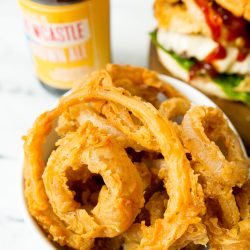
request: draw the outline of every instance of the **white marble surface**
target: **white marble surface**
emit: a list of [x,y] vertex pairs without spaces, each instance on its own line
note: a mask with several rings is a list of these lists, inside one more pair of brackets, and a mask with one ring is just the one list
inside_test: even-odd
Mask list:
[[[28,128],[30,128],[34,119],[38,114],[47,109],[56,102],[57,97],[51,95],[42,88],[37,81],[33,73],[32,64],[24,36],[23,31],[22,23],[18,6],[16,0],[0,0],[0,250],[7,250],[21,249],[30,250],[45,250],[35,240],[32,234],[24,223],[20,202],[21,187],[20,182],[23,157],[21,136],[25,134]],[[155,25],[152,12],[152,0],[111,0],[111,23],[112,33],[111,37],[113,58],[113,62],[118,63],[128,63],[136,65],[147,66],[147,60],[149,41],[148,33],[153,29]]]

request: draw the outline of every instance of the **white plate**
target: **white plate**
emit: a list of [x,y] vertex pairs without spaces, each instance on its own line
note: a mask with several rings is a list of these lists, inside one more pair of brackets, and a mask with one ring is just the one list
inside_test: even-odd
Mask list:
[[[26,223],[30,229],[32,233],[32,237],[36,238],[37,244],[40,248],[38,249],[48,250],[57,249],[47,238],[35,221],[29,213],[27,207],[26,201],[24,197],[23,190],[24,183],[23,182],[23,171],[20,176],[21,184],[21,192],[22,190],[21,196],[21,200],[22,204],[21,204],[23,211],[24,219]],[[214,103],[207,97],[199,91],[195,89],[189,85],[181,81],[168,76],[162,75],[160,75],[160,77],[181,92],[193,103],[197,105],[204,105],[209,106],[216,107],[216,104]],[[237,133],[230,121],[230,126],[231,126],[236,133]],[[245,149],[242,143],[243,150],[244,149],[245,151]],[[39,247],[37,247],[34,247],[37,249]]]

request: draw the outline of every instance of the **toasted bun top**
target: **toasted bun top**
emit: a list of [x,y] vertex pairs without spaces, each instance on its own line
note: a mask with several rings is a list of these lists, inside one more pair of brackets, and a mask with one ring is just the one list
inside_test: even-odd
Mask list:
[[159,25],[159,27],[164,28],[171,31],[188,34],[202,34],[207,36],[211,36],[211,32],[209,27],[206,22],[204,14],[200,8],[195,2],[195,0],[183,0],[183,4],[178,0],[155,0],[154,7],[154,13]]
[[225,9],[226,9],[232,13],[234,15],[238,17],[242,17],[249,21],[250,21],[250,0],[214,0]]

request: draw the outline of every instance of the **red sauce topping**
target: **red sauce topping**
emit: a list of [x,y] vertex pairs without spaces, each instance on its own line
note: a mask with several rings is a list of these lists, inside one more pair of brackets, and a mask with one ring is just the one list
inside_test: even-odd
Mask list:
[[189,76],[190,80],[194,79],[195,77],[200,76],[208,75],[212,77],[217,75],[218,73],[211,64],[204,62],[197,61],[193,66],[189,72]]
[[246,48],[250,49],[250,23],[241,17],[237,17],[225,9],[218,5],[215,1],[209,0],[195,0],[197,4],[201,9],[204,12],[206,20],[212,32],[214,40],[218,41],[222,37],[229,42],[234,40],[239,39],[240,47],[242,48]]
[[237,58],[237,61],[244,61],[246,58],[249,52],[250,51],[244,50],[240,51],[239,51]]
[[219,39],[221,35],[221,31],[223,20],[222,18],[216,10],[212,8],[213,2],[212,2],[208,0],[196,0],[196,2],[203,12],[204,12],[207,24],[208,24],[212,32],[213,36],[214,39],[217,40]]
[[210,63],[214,60],[223,59],[226,57],[226,51],[224,47],[220,45],[212,51],[205,59],[205,62]]
[[[244,18],[235,16],[231,13],[217,4],[214,0],[195,0],[197,4],[201,9],[205,15],[206,21],[210,28],[213,36],[213,39],[220,44],[222,39],[230,42],[234,42],[239,49],[239,52],[237,58],[238,61],[243,61],[247,56],[250,50],[250,22],[246,21]],[[195,63],[190,71],[190,80],[198,76],[207,75],[214,76],[218,74],[214,68],[211,63],[214,60],[222,59],[226,57],[226,49],[220,45],[207,56],[204,62],[200,62],[198,61]]]
[[250,39],[249,35],[250,29],[250,23],[245,20],[244,18],[238,17],[235,16],[228,11],[219,6],[218,4],[214,3],[213,8],[220,14],[223,19],[223,25],[224,25],[226,29],[225,31],[226,35],[225,37],[227,41],[233,41],[238,38],[239,38],[241,39],[240,44],[241,42],[240,47],[249,48],[250,48]]

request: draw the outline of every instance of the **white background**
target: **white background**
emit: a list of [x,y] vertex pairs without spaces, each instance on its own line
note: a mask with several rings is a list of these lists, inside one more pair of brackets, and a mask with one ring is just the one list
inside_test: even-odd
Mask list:
[[[32,64],[24,36],[22,22],[20,12],[16,1],[12,0],[0,0],[0,250],[12,250],[16,249],[33,250],[47,250],[40,246],[36,241],[24,222],[20,205],[20,196],[21,188],[20,183],[23,153],[21,136],[25,134],[27,129],[31,127],[33,121],[38,114],[47,109],[56,102],[57,98],[46,92],[38,83],[33,73]],[[111,0],[111,42],[112,46],[113,62],[118,63],[126,63],[143,66],[147,66],[148,56],[149,38],[148,33],[154,29],[155,25],[152,8],[153,0]]]

